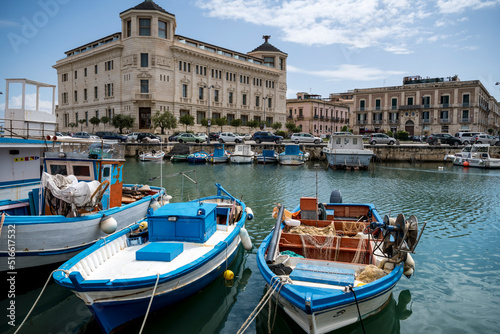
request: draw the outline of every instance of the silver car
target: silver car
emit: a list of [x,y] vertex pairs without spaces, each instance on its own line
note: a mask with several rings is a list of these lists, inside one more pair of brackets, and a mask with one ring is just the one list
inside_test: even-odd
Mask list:
[[498,139],[492,136],[487,134],[482,133],[477,135],[474,138],[474,143],[479,144],[489,144],[492,146],[496,145],[500,147],[500,143]]
[[395,138],[387,136],[386,134],[380,133],[373,133],[370,138],[369,142],[371,145],[382,144],[386,144],[391,145],[395,144],[396,141]]
[[307,143],[311,143],[318,144],[322,142],[323,142],[323,140],[308,133],[293,133],[291,137],[290,136],[290,141],[295,143],[296,144],[301,143],[299,142]]

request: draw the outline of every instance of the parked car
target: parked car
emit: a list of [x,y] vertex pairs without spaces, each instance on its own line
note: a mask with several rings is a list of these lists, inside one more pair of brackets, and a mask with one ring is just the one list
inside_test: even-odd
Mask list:
[[191,133],[183,133],[178,135],[176,140],[180,143],[186,142],[190,142],[201,143],[205,141],[205,138],[197,136]]
[[137,142],[161,142],[161,138],[151,133],[140,133],[137,137]]
[[211,141],[218,141],[219,137],[219,133],[218,133],[213,132],[209,134],[209,137]]
[[457,137],[451,136],[450,134],[446,133],[434,133],[436,134],[431,134],[427,139],[427,143],[429,143],[429,145],[437,145],[438,143],[449,144],[447,145],[457,146],[462,144],[462,141]]
[[208,138],[208,137],[206,133],[196,133],[195,135],[199,137],[201,137],[205,139],[206,142]]
[[483,134],[478,134],[474,139],[474,143],[481,144],[489,144],[492,146],[496,145],[499,146],[500,146],[500,141],[496,138],[490,135],[482,133]]
[[395,138],[394,138],[382,133],[372,133],[370,137],[369,143],[372,145],[381,144],[386,144],[391,145],[395,144],[396,141]]
[[479,134],[481,134],[481,132],[459,132],[455,134],[455,137],[459,138],[464,145],[468,145],[472,143],[473,143],[475,137]]
[[223,132],[222,134],[221,132],[218,139],[220,143],[230,142],[239,143],[244,141],[243,137],[233,134],[235,133],[227,132]]
[[248,134],[235,133],[235,135],[242,137],[245,140],[250,140],[252,139],[252,135]]
[[142,132],[134,132],[127,134],[127,141],[130,142],[137,141],[137,139],[138,135]]
[[73,137],[69,134],[65,132],[55,132],[55,137],[56,135],[57,139],[68,139]]
[[99,137],[95,135],[91,134],[90,133],[81,131],[82,132],[77,132],[71,137],[75,138],[79,138],[94,139],[99,139]]
[[171,142],[177,141],[177,137],[181,134],[183,133],[175,133],[173,134],[168,137],[168,141]]
[[96,135],[102,139],[112,140],[116,140],[120,142],[125,142],[129,139],[128,138],[126,135],[122,135],[117,133],[111,132],[107,132],[103,131],[105,132],[96,132]]
[[309,143],[320,144],[323,140],[308,133],[293,133],[291,137],[290,136],[290,140],[296,144],[297,144],[301,142],[305,143]]
[[253,140],[258,144],[262,142],[275,142],[276,144],[280,144],[283,140],[282,136],[275,135],[270,132],[266,131],[259,131],[255,133],[254,133],[252,137]]

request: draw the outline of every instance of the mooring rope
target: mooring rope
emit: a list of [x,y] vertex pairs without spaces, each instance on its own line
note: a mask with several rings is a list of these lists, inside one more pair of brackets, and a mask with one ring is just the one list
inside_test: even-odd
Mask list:
[[22,322],[19,326],[14,333],[14,334],[18,333],[21,328],[24,324],[32,312],[46,288],[49,282],[51,277],[54,272],[61,271],[69,275],[69,271],[61,269],[57,269],[55,270],[54,270],[50,273],[48,278],[40,293],[35,302],[26,316]]
[[160,275],[161,274],[157,273],[157,277],[155,285],[150,299],[146,313],[142,324],[140,329],[139,334],[141,334],[143,330],[148,316],[153,299],[156,292],[157,286],[159,281]]
[[[272,295],[278,288],[284,284],[288,283],[288,276],[273,276],[270,281],[270,286],[268,290],[255,309],[251,312],[249,316],[240,328],[237,333],[238,334],[244,333],[249,326],[261,311],[265,305],[270,299]],[[273,278],[275,280],[273,283]]]

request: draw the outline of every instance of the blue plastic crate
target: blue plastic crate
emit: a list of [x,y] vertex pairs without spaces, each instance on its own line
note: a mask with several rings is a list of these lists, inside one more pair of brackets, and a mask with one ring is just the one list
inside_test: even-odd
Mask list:
[[136,260],[141,261],[164,261],[169,262],[175,259],[179,255],[183,252],[183,243],[151,243],[147,245],[136,251]]
[[335,285],[346,286],[353,285],[355,278],[355,270],[328,266],[321,266],[304,263],[299,263],[297,265],[289,276],[293,280],[319,283]]

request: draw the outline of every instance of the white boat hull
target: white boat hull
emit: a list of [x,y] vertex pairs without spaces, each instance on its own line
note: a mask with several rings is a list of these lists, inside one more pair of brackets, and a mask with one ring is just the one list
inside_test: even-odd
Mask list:
[[[20,269],[62,262],[70,258],[83,249],[91,245],[100,238],[108,235],[100,229],[100,222],[104,213],[100,213],[91,215],[73,218],[66,218],[62,216],[6,216],[0,238],[0,244],[2,248],[0,252],[0,271],[8,271],[14,269]],[[145,217],[151,201],[151,196],[134,203],[130,204],[123,208],[118,207],[106,211],[106,217],[113,217],[118,223],[116,232],[136,222]],[[15,242],[13,246],[15,250],[15,257],[9,250],[10,245],[8,240],[9,230],[15,231]],[[13,258],[15,262],[12,267],[8,264],[7,258]]]
[[244,164],[252,163],[253,161],[253,156],[236,155],[232,154],[234,155],[231,155],[230,160],[231,163]]
[[304,164],[306,160],[304,156],[302,155],[280,155],[279,158],[279,163],[282,165],[300,165]]
[[369,150],[361,150],[357,151],[351,150],[333,150],[329,152],[324,151],[328,162],[329,166],[336,168],[368,168],[370,163],[371,157],[373,156],[373,152]]

